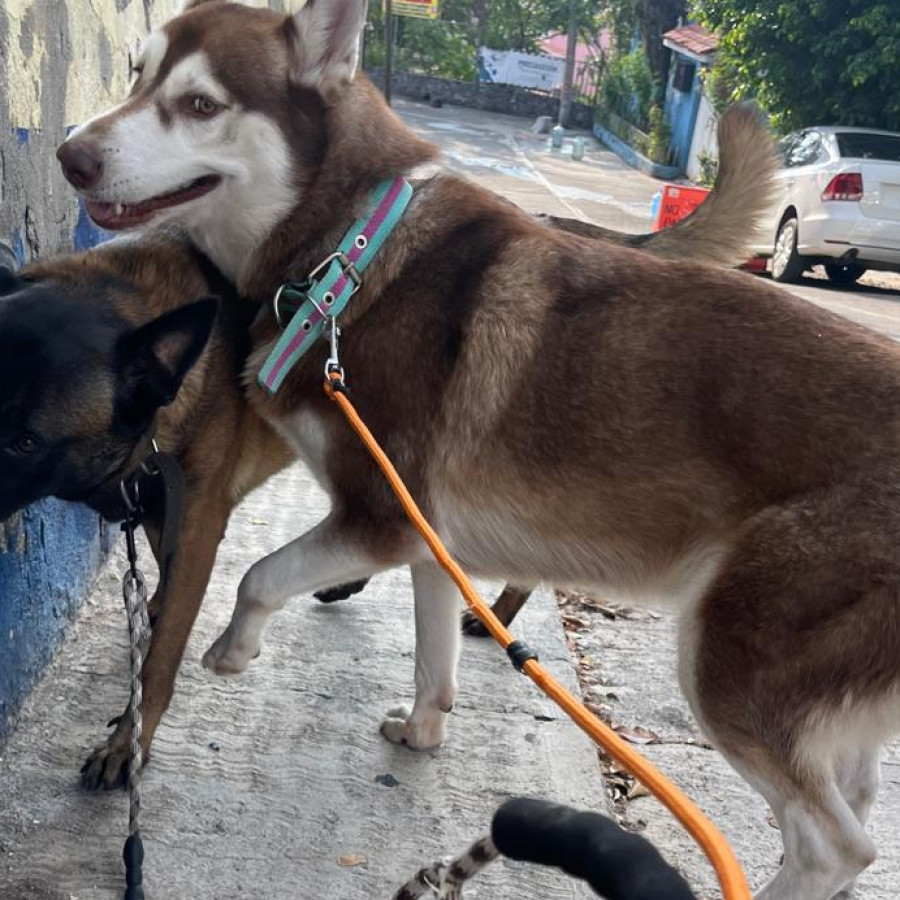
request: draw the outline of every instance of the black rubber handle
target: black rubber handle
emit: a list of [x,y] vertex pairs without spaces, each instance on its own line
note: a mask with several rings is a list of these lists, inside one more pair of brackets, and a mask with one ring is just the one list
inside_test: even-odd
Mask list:
[[610,818],[594,813],[580,811],[536,799],[515,798],[502,806],[495,814],[492,825],[492,837],[500,853],[509,858],[560,868],[569,874],[585,881],[602,897],[612,900],[698,900],[686,881],[646,839],[623,830]]

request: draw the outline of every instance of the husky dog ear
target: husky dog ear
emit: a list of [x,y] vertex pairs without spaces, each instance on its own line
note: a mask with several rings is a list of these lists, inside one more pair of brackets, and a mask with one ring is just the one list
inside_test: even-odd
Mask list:
[[116,348],[117,367],[125,406],[129,407],[128,415],[138,420],[171,403],[175,398],[184,378],[195,363],[206,345],[219,308],[219,301],[214,298],[207,298],[166,313],[150,322],[127,333],[119,341]]
[[355,75],[358,59],[359,37],[366,20],[367,0],[309,0],[294,17],[291,38],[295,57],[293,63],[294,79],[300,85],[317,89],[324,93],[331,88],[350,81]]

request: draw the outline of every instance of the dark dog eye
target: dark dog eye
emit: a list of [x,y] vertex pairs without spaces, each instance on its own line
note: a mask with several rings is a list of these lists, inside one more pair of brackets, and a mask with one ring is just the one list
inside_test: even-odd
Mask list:
[[220,111],[222,107],[208,96],[202,95],[198,95],[191,98],[190,104],[192,112],[196,115],[203,118],[210,118]]
[[39,441],[32,435],[26,434],[21,436],[7,448],[16,455],[25,456],[32,454],[39,448]]

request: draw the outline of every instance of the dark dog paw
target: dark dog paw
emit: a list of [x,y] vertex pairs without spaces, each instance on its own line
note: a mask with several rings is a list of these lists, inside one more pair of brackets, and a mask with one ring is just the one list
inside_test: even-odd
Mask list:
[[331,603],[347,599],[352,596],[362,591],[368,583],[368,579],[364,579],[359,581],[349,583],[326,589],[315,592],[313,596],[323,603]]
[[81,769],[81,784],[84,789],[91,792],[120,790],[127,786],[130,755],[130,739],[128,734],[117,730],[106,743],[99,745],[90,755]]
[[466,609],[461,616],[461,625],[463,634],[476,637],[489,637],[489,633],[481,621],[472,610]]

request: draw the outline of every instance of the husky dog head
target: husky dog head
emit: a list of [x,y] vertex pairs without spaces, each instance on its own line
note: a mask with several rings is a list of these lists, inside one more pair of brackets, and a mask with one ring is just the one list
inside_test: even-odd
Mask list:
[[[321,184],[326,163],[339,170],[351,193],[366,172],[376,179],[417,161],[432,154],[386,110],[372,87],[356,76],[359,36],[365,21],[366,0],[311,0],[294,16],[219,0],[195,0],[179,15],[149,37],[135,65],[135,80],[127,101],[76,129],[57,152],[67,179],[85,195],[88,213],[101,228],[119,230],[176,219],[226,273],[238,282],[252,253],[290,211],[307,200],[311,186]],[[409,145],[390,165],[377,163],[385,148],[398,148]]]

